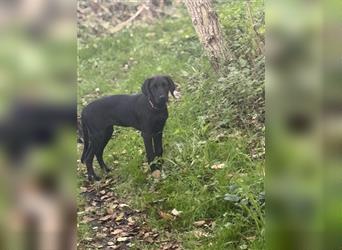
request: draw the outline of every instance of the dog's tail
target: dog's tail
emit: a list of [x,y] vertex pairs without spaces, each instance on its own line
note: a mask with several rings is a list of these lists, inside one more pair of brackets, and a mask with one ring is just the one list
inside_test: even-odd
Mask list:
[[81,163],[84,163],[85,158],[87,154],[87,152],[89,148],[89,138],[88,129],[84,121],[81,121],[81,127],[83,142],[84,146],[83,148],[83,152],[81,158]]
[[81,143],[81,144],[85,143],[83,141],[84,137],[83,130],[82,126],[81,119],[78,115],[77,118],[77,143]]

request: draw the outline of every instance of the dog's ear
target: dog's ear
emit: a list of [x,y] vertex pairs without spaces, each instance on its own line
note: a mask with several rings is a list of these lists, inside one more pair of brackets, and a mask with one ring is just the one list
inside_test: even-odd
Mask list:
[[152,79],[153,78],[148,78],[150,79],[146,79],[143,84],[141,88],[142,92],[146,97],[150,97],[151,93],[150,95],[151,91],[150,93],[150,83]]
[[174,92],[176,88],[176,86],[170,76],[164,76],[167,81],[169,86],[169,90],[172,96],[175,98],[174,93]]

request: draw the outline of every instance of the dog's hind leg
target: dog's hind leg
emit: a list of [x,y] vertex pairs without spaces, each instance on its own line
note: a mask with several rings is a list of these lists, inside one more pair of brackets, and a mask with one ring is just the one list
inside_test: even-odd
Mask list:
[[96,152],[95,154],[98,162],[100,166],[104,171],[109,172],[110,170],[106,164],[104,163],[103,156],[103,152],[112,135],[113,131],[113,127],[111,126],[107,128],[106,128],[103,134],[102,138],[102,142],[96,150]]
[[85,164],[87,168],[88,181],[89,180],[90,181],[96,180],[96,181],[100,180],[100,177],[95,174],[93,166],[93,161],[95,153],[96,144],[96,140],[94,141],[91,140],[87,151],[86,153],[85,160]]

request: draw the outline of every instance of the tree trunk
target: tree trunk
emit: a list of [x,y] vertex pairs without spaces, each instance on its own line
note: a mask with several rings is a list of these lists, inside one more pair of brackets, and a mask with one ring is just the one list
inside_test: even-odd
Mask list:
[[192,22],[202,44],[215,70],[218,70],[223,63],[231,59],[231,55],[225,43],[223,36],[222,31],[220,27],[217,14],[213,8],[211,0],[184,0],[185,4],[190,15],[192,19]]

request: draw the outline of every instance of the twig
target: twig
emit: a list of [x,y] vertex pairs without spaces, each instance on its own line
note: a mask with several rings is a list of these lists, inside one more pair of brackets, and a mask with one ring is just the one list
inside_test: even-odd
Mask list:
[[114,33],[119,31],[128,25],[136,18],[140,15],[143,10],[147,10],[147,8],[144,4],[140,6],[138,11],[132,16],[127,20],[121,23],[110,29],[110,33]]
[[247,10],[250,20],[252,28],[256,36],[256,43],[258,47],[261,54],[264,54],[264,48],[263,50],[264,45],[261,38],[260,39],[260,35],[256,29],[256,25],[255,27],[254,22],[251,8],[250,4],[250,0],[247,0],[246,2]]

